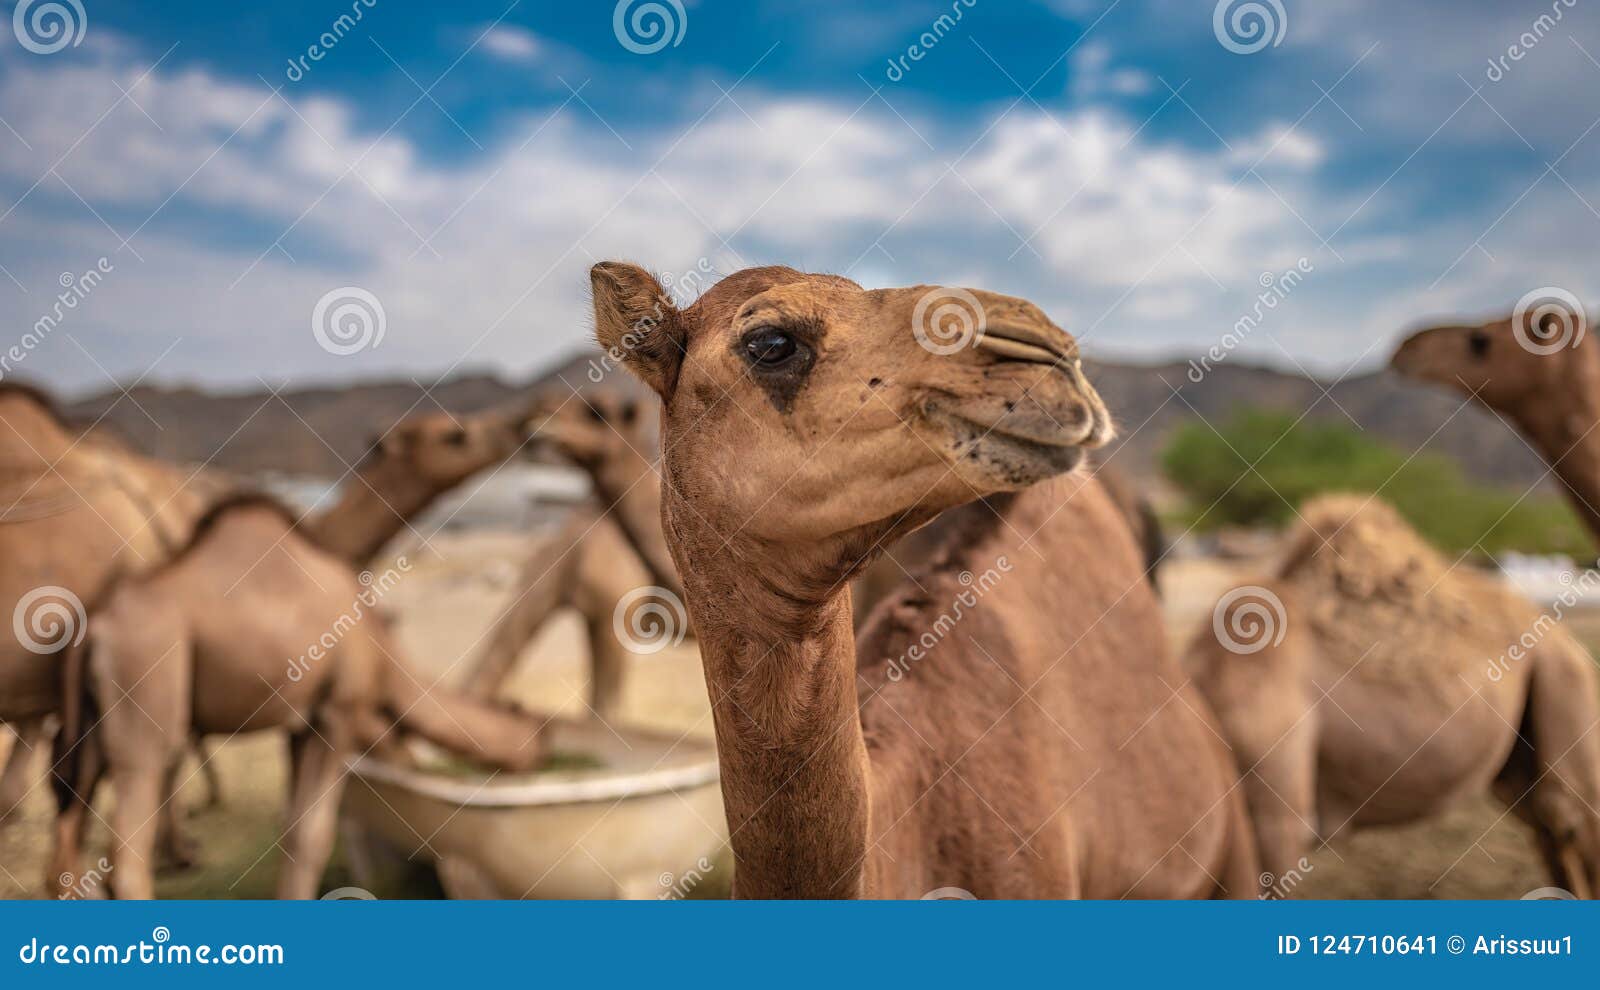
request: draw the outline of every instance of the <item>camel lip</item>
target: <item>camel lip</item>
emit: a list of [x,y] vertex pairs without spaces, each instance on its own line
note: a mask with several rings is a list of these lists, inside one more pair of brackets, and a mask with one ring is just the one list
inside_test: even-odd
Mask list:
[[932,408],[931,412],[937,417],[942,417],[961,427],[976,432],[980,441],[993,438],[1025,447],[1056,451],[1083,449],[1091,445],[1096,428],[1093,418],[1078,439],[1069,439],[1066,433],[1054,435],[1043,435],[1026,433],[1005,429],[999,420],[987,422],[948,408]]
[[1077,355],[1069,352],[1065,345],[1068,339],[1065,334],[1047,335],[1002,323],[986,325],[973,342],[976,349],[988,351],[1000,358],[1047,365],[1076,365],[1081,362]]

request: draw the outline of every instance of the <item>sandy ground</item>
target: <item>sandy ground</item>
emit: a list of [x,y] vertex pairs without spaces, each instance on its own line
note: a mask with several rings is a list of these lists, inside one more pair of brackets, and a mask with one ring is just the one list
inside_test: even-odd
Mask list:
[[[1314,855],[1290,897],[1515,898],[1549,883],[1522,826],[1487,800],[1467,805],[1429,824],[1339,837]],[[508,597],[519,560],[537,544],[538,537],[483,532],[439,534],[429,548],[415,548],[407,554],[413,568],[386,600],[416,667],[448,683],[461,676],[495,614]],[[198,777],[190,780],[181,798],[189,805],[189,832],[199,845],[198,866],[162,875],[157,888],[162,897],[269,897],[281,852],[276,844],[282,820],[285,784],[283,742],[271,734],[223,741],[214,752],[225,782],[226,800],[221,808],[199,808],[203,793]],[[624,717],[637,724],[709,736],[711,726],[699,664],[691,643],[637,660],[628,677]],[[562,614],[531,644],[507,692],[534,710],[581,714],[586,683],[585,636],[575,616]],[[18,821],[0,833],[0,897],[35,897],[42,885],[52,808],[46,787],[33,792]],[[1208,618],[1217,594],[1250,578],[1251,566],[1208,560],[1183,560],[1167,568],[1164,592],[1175,646]],[[438,889],[427,876],[413,874],[374,891],[381,896],[437,896]],[[323,882],[326,890],[353,883],[343,856],[337,853]],[[1582,616],[1580,634],[1593,646],[1600,641],[1600,614]],[[105,854],[105,828],[94,829],[89,863]],[[96,807],[103,817],[114,798],[106,793]]]

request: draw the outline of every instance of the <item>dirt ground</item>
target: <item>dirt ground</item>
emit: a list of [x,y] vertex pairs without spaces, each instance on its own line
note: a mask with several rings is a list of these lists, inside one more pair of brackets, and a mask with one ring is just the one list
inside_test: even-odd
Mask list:
[[[1310,866],[1287,896],[1301,898],[1515,898],[1549,883],[1523,827],[1486,799],[1463,807],[1429,824],[1342,836],[1310,857]],[[284,746],[273,734],[224,740],[214,750],[225,784],[226,803],[220,808],[199,808],[203,793],[198,777],[188,781],[181,798],[189,805],[188,830],[199,846],[198,865],[160,877],[157,893],[162,897],[255,898],[270,896],[282,850],[277,847],[285,787]],[[413,568],[385,601],[399,619],[400,634],[417,668],[449,682],[461,676],[501,603],[508,598],[519,561],[538,541],[521,535],[476,532],[444,534],[407,554]],[[711,727],[698,660],[691,643],[638,659],[629,675],[624,715],[632,723],[709,736]],[[561,615],[530,647],[508,693],[532,709],[580,715],[586,683],[584,633],[574,615]],[[0,898],[36,897],[42,886],[52,811],[46,787],[32,793],[18,820],[0,833]],[[1210,560],[1184,560],[1167,568],[1165,597],[1175,644],[1185,640],[1207,617],[1218,593],[1250,577],[1251,566]],[[400,877],[372,892],[381,896],[438,896],[438,887],[423,875]],[[1600,643],[1600,610],[1578,616],[1579,633],[1594,650]],[[354,883],[341,852],[324,878],[325,890]],[[105,854],[105,829],[97,826],[91,841],[89,864]],[[96,808],[103,817],[114,798],[107,793]]]

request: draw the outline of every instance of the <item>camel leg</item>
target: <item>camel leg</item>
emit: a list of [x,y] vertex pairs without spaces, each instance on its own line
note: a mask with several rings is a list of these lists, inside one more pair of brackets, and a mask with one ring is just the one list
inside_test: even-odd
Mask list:
[[339,804],[346,778],[343,762],[335,745],[318,732],[308,731],[290,741],[293,764],[293,794],[288,808],[289,822],[283,842],[285,859],[277,884],[277,897],[284,899],[314,899],[322,876],[332,852],[337,834]]
[[[583,616],[591,653],[589,706],[594,715],[608,722],[617,716],[622,702],[624,675],[634,655],[617,631],[628,629],[629,616],[618,614],[625,597],[638,590],[655,586],[655,577],[618,524],[607,515],[594,525],[578,550],[577,584],[571,601]],[[664,631],[668,637],[681,636],[686,630],[680,627],[650,630],[651,635]]]
[[178,791],[181,785],[183,764],[180,758],[167,768],[163,788],[165,797],[161,805],[158,827],[158,865],[163,870],[183,870],[192,867],[198,860],[197,845],[183,830],[183,813]]
[[486,642],[463,683],[463,690],[472,697],[486,699],[494,697],[511,673],[523,648],[555,610],[570,603],[579,568],[581,544],[597,519],[592,511],[577,511],[568,518],[556,535],[525,561],[513,586],[516,596],[501,614],[487,636]]
[[116,797],[116,804],[111,821],[113,837],[111,886],[118,899],[150,899],[154,897],[154,865],[162,800],[165,792],[165,768],[145,755],[112,769],[111,778]]
[[[1310,700],[1311,648],[1303,631],[1291,621],[1281,643],[1252,654],[1229,652],[1207,624],[1191,645],[1185,659],[1186,667],[1213,710],[1242,777],[1240,785],[1255,836],[1260,872],[1251,889],[1260,896],[1283,896],[1285,882],[1298,882],[1302,860],[1317,840],[1317,769],[1318,717]],[[1230,896],[1243,895],[1229,882]]]
[[[85,843],[95,789],[104,771],[103,761],[93,740],[81,740],[78,744],[80,751],[75,757],[71,782],[57,779],[58,812],[54,828],[53,846],[46,888],[56,900],[70,897],[81,876],[82,851]],[[59,765],[66,765],[66,755],[58,752],[56,760]]]
[[206,796],[203,807],[208,810],[220,809],[226,803],[219,768],[216,761],[215,749],[209,746],[204,739],[197,736],[194,741],[193,751],[198,763],[198,769],[205,786]]
[[1583,899],[1600,895],[1600,772],[1600,696],[1595,669],[1586,652],[1562,635],[1548,638],[1529,659],[1532,665],[1527,704],[1517,745],[1496,783],[1496,793],[1512,803],[1513,810],[1534,828],[1541,852],[1556,884]]
[[21,806],[39,778],[36,754],[49,740],[49,726],[47,717],[12,724],[13,744],[7,758],[4,770],[0,775],[0,829],[20,814]]

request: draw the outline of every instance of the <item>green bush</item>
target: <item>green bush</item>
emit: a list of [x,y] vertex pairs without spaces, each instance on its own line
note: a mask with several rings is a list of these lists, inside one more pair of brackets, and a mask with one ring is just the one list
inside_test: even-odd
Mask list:
[[1161,455],[1163,471],[1186,496],[1188,521],[1203,531],[1227,525],[1282,525],[1294,518],[1294,509],[1313,495],[1333,491],[1377,493],[1397,508],[1430,542],[1450,553],[1478,550],[1492,555],[1508,549],[1534,553],[1566,553],[1580,558],[1592,554],[1588,536],[1563,499],[1538,492],[1518,501],[1523,492],[1481,486],[1467,480],[1454,460],[1433,453],[1408,455],[1345,424],[1305,419],[1283,412],[1248,408],[1237,411],[1217,431],[1203,422],[1187,424],[1177,431]]

